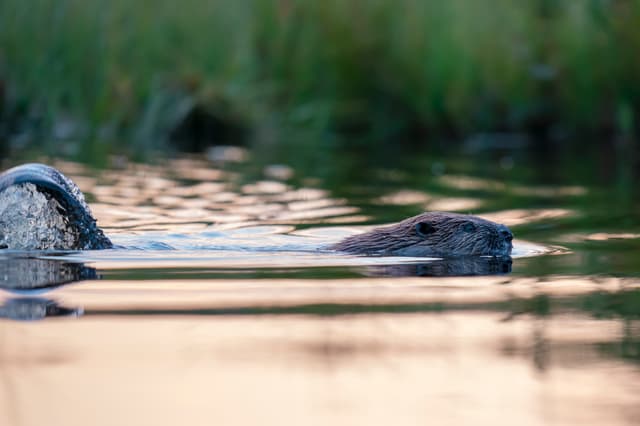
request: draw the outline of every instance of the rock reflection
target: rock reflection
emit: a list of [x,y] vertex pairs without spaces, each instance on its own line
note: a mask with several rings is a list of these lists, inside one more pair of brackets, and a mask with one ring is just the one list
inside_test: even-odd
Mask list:
[[0,288],[8,290],[30,290],[48,288],[54,287],[73,282],[85,280],[94,280],[100,278],[94,268],[88,267],[81,263],[74,263],[61,259],[45,259],[24,257],[7,257],[5,258],[0,258]]
[[9,298],[0,308],[0,318],[4,318],[19,321],[38,321],[49,317],[68,316],[80,316],[83,312],[81,308],[70,308],[59,305],[56,301],[50,299],[33,297]]
[[392,265],[383,265],[367,267],[367,275],[376,276],[421,276],[426,277],[467,276],[498,275],[509,274],[512,269],[512,261],[511,257],[463,257],[459,258],[438,259],[422,263],[404,263]]
[[51,299],[33,296],[34,294],[73,282],[99,279],[96,270],[81,263],[75,263],[62,259],[47,259],[24,257],[10,257],[0,258],[0,288],[15,293],[22,294],[26,296],[5,299],[0,308],[0,318],[4,318],[19,321],[37,321],[52,317],[65,316],[81,316],[84,309],[77,307],[66,307]]

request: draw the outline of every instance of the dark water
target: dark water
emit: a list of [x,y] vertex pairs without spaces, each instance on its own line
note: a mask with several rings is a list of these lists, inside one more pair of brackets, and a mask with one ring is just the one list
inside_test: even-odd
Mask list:
[[[230,150],[213,152],[212,158],[183,158],[145,166],[117,160],[100,172],[75,163],[54,163],[80,185],[101,225],[120,248],[97,252],[1,253],[0,262],[0,425],[54,424],[366,424],[636,424],[640,419],[640,351],[639,226],[637,197],[610,176],[588,171],[564,173],[562,163],[540,164],[511,152],[472,153],[465,156],[401,155],[363,161],[356,150],[335,157],[318,152],[315,161],[298,158],[289,166],[271,163],[267,154]],[[449,265],[438,259],[356,257],[333,253],[321,248],[366,226],[400,220],[425,210],[472,212],[510,226],[516,236],[513,260],[508,264]]]

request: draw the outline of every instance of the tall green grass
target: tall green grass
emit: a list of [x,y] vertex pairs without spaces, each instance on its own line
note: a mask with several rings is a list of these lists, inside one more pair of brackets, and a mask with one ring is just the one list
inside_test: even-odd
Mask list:
[[255,143],[283,137],[284,129],[301,128],[326,133],[355,132],[381,139],[402,136],[417,138],[444,132],[458,135],[491,130],[528,131],[541,127],[581,132],[603,129],[625,133],[635,132],[640,105],[640,0],[322,0],[239,0],[232,2],[220,0],[134,0],[3,0],[0,4],[0,82],[4,88],[0,119],[4,130],[0,137],[18,147],[32,145],[98,154],[111,150],[160,149],[166,145],[168,134],[195,104],[252,129]]

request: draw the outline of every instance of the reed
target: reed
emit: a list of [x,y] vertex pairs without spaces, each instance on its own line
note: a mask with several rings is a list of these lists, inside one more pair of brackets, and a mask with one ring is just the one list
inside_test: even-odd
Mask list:
[[624,134],[634,134],[640,105],[640,1],[454,0],[322,0],[237,0],[134,1],[120,0],[3,0],[0,6],[0,93],[2,104],[0,138],[11,147],[37,146],[45,149],[94,154],[117,150],[156,150],[165,148],[171,131],[195,105],[252,130],[252,140],[258,144],[284,136],[288,129],[308,129],[326,134],[361,134],[378,141],[402,135],[419,141],[432,134],[463,135],[480,131],[550,131],[589,132],[602,129]]

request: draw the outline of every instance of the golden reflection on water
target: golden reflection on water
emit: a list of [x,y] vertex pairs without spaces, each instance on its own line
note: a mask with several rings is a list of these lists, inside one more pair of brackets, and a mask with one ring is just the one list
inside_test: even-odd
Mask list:
[[375,200],[376,204],[387,205],[401,205],[424,204],[431,200],[433,196],[421,191],[409,190],[400,190],[395,192],[387,194]]
[[[262,180],[240,185],[237,176],[233,173],[217,169],[211,162],[195,159],[178,159],[161,166],[129,164],[121,170],[105,171],[97,177],[85,177],[88,172],[84,167],[76,167],[73,163],[61,162],[55,164],[64,172],[69,174],[91,201],[91,207],[101,226],[109,233],[160,230],[170,228],[171,232],[184,232],[202,229],[208,225],[232,223],[245,226],[260,223],[355,223],[367,220],[366,216],[358,215],[359,208],[346,206],[346,200],[331,198],[325,190],[314,188],[296,188],[278,180]],[[288,176],[288,174],[269,172],[272,177]]]
[[[157,231],[169,228],[173,232],[195,232],[210,225],[223,226],[247,226],[261,224],[347,224],[364,222],[371,218],[359,213],[359,208],[347,205],[346,199],[331,197],[326,190],[308,187],[294,187],[283,181],[268,179],[240,184],[238,174],[215,168],[213,163],[198,158],[179,158],[162,165],[147,165],[128,163],[120,170],[108,170],[94,178],[84,166],[68,162],[56,162],[63,172],[69,173],[82,191],[88,194],[92,209],[100,224],[109,234],[128,233],[139,231]],[[482,207],[481,199],[468,197],[438,197],[422,191],[400,190],[380,197],[373,203],[393,205],[422,205],[424,210],[456,211],[469,212]],[[467,176],[446,175],[437,179],[444,185],[463,190],[513,191],[522,195],[553,196],[569,195],[578,196],[585,193],[581,187],[530,187],[506,186],[501,182]],[[486,218],[511,226],[540,221],[576,216],[576,212],[566,209],[517,209],[481,214]],[[291,174],[265,172],[266,176],[277,177]]]
[[558,208],[550,208],[546,209],[518,209],[504,210],[497,212],[480,214],[484,218],[504,224],[508,226],[514,226],[534,222],[539,222],[562,218],[575,217],[579,214],[576,211]]
[[[640,339],[640,325],[636,319],[597,319],[570,303],[574,297],[638,290],[639,282],[611,277],[553,276],[544,279],[506,275],[481,277],[318,279],[181,279],[178,271],[162,279],[150,279],[139,271],[131,271],[127,280],[80,281],[34,297],[84,314],[78,318],[55,317],[36,323],[0,320],[0,425],[74,425],[347,424],[412,424],[632,425],[639,418],[640,356],[633,353]],[[241,182],[238,176],[197,159],[180,159],[163,166],[124,164],[122,169],[92,177],[84,167],[71,163],[56,163],[88,194],[93,211],[109,235],[151,231],[182,233],[227,229],[227,241],[269,240],[272,233],[322,237],[327,229],[291,231],[300,223],[358,223],[369,219],[342,200],[314,187],[295,188],[286,181],[291,174],[276,168],[254,183]],[[87,255],[87,265],[105,274],[133,268],[184,268],[247,268],[246,257],[217,259],[214,252],[202,257],[177,250],[166,256],[150,250],[144,260],[122,250]],[[441,183],[462,190],[503,190],[543,196],[582,195],[582,188],[504,187],[502,182],[443,176]],[[449,211],[477,208],[480,201],[466,196],[439,200],[421,191],[399,191],[380,198],[380,202],[399,205],[417,204]],[[567,209],[516,209],[482,215],[510,226],[577,215]],[[290,266],[291,258],[254,254],[249,263],[256,269]],[[335,258],[296,256],[296,267],[335,265]],[[0,293],[2,307],[19,298],[13,292]],[[271,224],[264,231],[235,228]],[[535,310],[538,298],[551,306]]]
[[431,201],[426,204],[426,210],[437,211],[457,211],[468,212],[481,207],[482,203],[480,200],[466,197],[447,197]]
[[[244,307],[284,307],[325,304],[348,304],[366,306],[407,305],[440,305],[448,309],[459,308],[471,309],[504,308],[500,303],[514,301],[514,310],[522,309],[519,300],[527,300],[541,295],[562,300],[575,296],[582,296],[597,292],[609,292],[613,294],[618,291],[640,289],[638,281],[612,277],[596,277],[592,278],[555,276],[544,279],[506,276],[445,277],[428,279],[417,277],[353,279],[223,279],[211,280],[199,279],[178,280],[174,274],[173,279],[129,281],[124,280],[90,281],[66,286],[57,290],[53,296],[58,300],[67,304],[81,307],[85,310],[104,309],[220,309]],[[104,270],[121,265],[106,262],[100,269]],[[10,297],[11,293],[1,293],[0,302]]]
[[585,239],[595,241],[606,241],[612,239],[624,239],[622,240],[631,239],[636,239],[640,238],[640,234],[632,233],[594,233],[586,236]]
[[526,196],[547,197],[580,196],[587,194],[587,188],[579,186],[560,186],[556,185],[550,186],[531,186],[508,184],[500,181],[463,175],[444,175],[438,178],[439,182],[444,185],[453,188],[461,190],[477,190],[499,192],[503,193],[510,192],[516,195]]
[[384,205],[422,205],[424,210],[439,211],[462,211],[467,212],[478,208],[482,206],[482,202],[478,199],[466,197],[438,197],[424,192],[404,189],[384,195],[373,201],[375,204]]
[[[0,411],[5,421],[12,426],[47,424],[84,425],[145,424],[163,425],[258,424],[371,424],[429,424],[620,425],[633,424],[640,414],[636,396],[640,390],[639,369],[600,352],[598,342],[620,338],[621,322],[557,317],[546,319],[527,317],[505,322],[502,314],[486,312],[446,312],[437,314],[369,315],[326,317],[275,316],[217,317],[167,316],[146,317],[86,316],[81,321],[51,320],[37,325],[0,323]],[[594,331],[575,337],[576,326]]]

